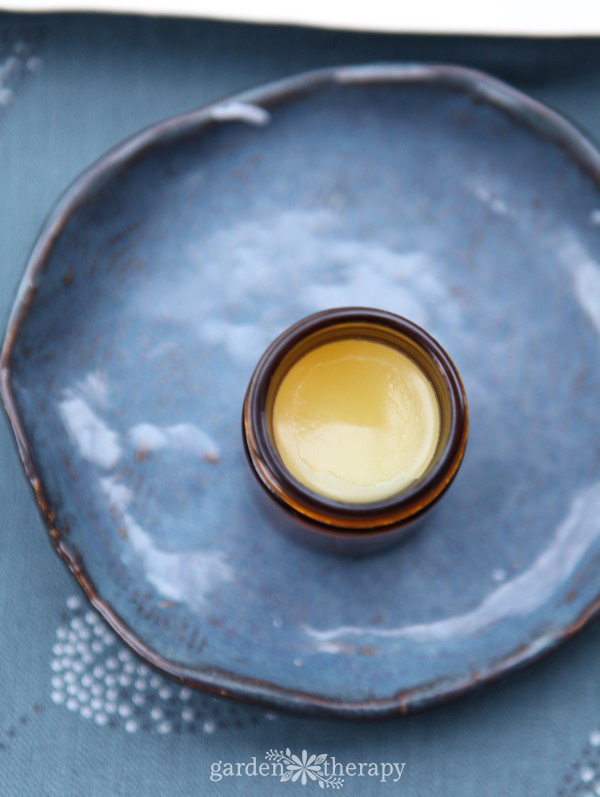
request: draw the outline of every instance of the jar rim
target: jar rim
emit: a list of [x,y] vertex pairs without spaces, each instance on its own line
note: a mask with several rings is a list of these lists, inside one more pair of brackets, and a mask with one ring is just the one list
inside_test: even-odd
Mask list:
[[[456,366],[441,345],[427,332],[412,321],[388,311],[363,307],[341,307],[318,312],[301,319],[281,333],[267,348],[258,362],[247,387],[242,416],[242,434],[246,456],[254,475],[269,495],[291,512],[326,530],[361,532],[381,531],[388,527],[411,522],[427,510],[441,497],[455,477],[464,455],[468,433],[469,417],[466,393]],[[293,476],[283,463],[271,434],[267,404],[271,382],[285,357],[307,338],[331,328],[350,324],[363,325],[369,329],[369,337],[377,341],[377,328],[398,334],[409,340],[425,353],[440,374],[447,392],[449,411],[449,430],[443,447],[431,468],[412,486],[386,498],[364,503],[345,502],[316,493]]]

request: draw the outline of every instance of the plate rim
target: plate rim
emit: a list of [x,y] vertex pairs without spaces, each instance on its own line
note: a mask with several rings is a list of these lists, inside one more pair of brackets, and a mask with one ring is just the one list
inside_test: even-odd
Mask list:
[[312,70],[235,93],[194,110],[159,121],[117,144],[81,173],[61,197],[46,220],[29,257],[8,321],[0,357],[0,394],[17,446],[19,455],[52,544],[88,600],[122,641],[153,668],[195,689],[268,707],[302,713],[358,719],[373,719],[414,713],[449,701],[492,682],[545,655],[586,626],[600,611],[600,593],[567,625],[518,645],[514,650],[486,667],[485,671],[436,679],[431,682],[397,691],[387,697],[355,701],[331,698],[208,666],[194,668],[174,662],[158,654],[129,627],[102,596],[87,573],[80,555],[63,537],[36,464],[34,447],[31,443],[17,405],[11,382],[11,357],[20,330],[31,309],[40,276],[56,239],[69,219],[96,187],[155,147],[193,131],[200,132],[209,127],[239,121],[260,125],[266,121],[270,107],[329,86],[394,83],[416,83],[437,84],[457,89],[506,112],[534,130],[539,135],[561,146],[600,188],[600,154],[587,134],[563,115],[535,99],[482,71],[458,65],[403,62],[343,66]]

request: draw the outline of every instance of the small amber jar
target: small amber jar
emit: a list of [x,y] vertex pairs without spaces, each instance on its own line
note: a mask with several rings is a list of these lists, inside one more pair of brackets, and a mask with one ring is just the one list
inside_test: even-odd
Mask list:
[[[379,550],[398,541],[430,511],[444,494],[456,476],[464,455],[468,433],[468,406],[464,388],[456,367],[442,347],[422,328],[402,317],[380,310],[365,308],[338,308],[317,313],[301,320],[282,333],[263,354],[250,380],[243,407],[242,432],[248,462],[260,489],[265,509],[270,513],[274,527],[290,534],[299,541],[335,552],[359,554]],[[284,379],[292,367],[313,350],[336,341],[370,341],[390,346],[409,358],[421,371],[430,383],[437,402],[439,429],[431,458],[423,472],[404,489],[378,500],[352,502],[321,494],[295,476],[285,465],[275,440],[273,417],[275,399]]]

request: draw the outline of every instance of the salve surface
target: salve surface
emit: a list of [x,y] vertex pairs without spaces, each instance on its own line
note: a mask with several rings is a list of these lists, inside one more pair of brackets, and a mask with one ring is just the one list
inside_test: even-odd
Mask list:
[[425,471],[434,454],[439,436],[440,420],[439,406],[432,384],[414,361],[392,346],[365,339],[350,338],[324,344],[310,351],[292,366],[284,377],[275,397],[272,421],[275,443],[285,466],[302,483],[319,494],[345,502],[362,503],[384,499],[406,488]]

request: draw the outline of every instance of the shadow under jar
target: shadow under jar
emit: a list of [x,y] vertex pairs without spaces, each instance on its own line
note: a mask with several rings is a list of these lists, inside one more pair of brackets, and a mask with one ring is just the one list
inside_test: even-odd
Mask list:
[[261,489],[256,491],[274,527],[300,542],[332,552],[356,555],[379,551],[399,541],[425,517],[450,486],[462,462],[468,435],[468,407],[464,388],[456,367],[441,346],[423,329],[404,318],[382,310],[355,307],[332,309],[314,314],[289,327],[264,352],[250,380],[243,407],[242,430],[245,451],[251,469]]

